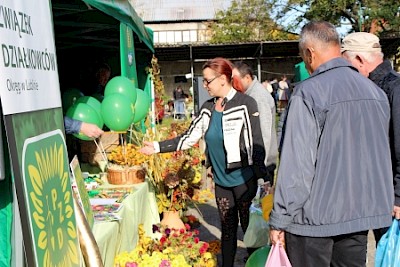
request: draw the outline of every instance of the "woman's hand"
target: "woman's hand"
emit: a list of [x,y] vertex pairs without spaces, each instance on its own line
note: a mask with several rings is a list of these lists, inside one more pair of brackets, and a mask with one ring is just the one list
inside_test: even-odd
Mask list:
[[151,155],[155,153],[155,150],[153,142],[145,141],[143,142],[143,146],[140,150],[140,152],[146,155]]

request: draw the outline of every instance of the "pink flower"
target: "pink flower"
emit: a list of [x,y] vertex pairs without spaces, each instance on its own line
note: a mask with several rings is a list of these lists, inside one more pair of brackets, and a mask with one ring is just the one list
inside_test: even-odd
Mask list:
[[198,244],[200,240],[198,237],[195,237],[194,240],[195,244]]
[[207,248],[206,248],[203,246],[202,246],[199,251],[200,253],[201,254],[205,254],[203,253],[207,252]]
[[138,264],[134,262],[127,262],[125,265],[125,267],[138,267]]
[[171,267],[171,265],[169,261],[167,260],[162,260],[162,261],[159,266],[160,267]]
[[164,244],[167,239],[165,236],[162,236],[160,240],[160,243],[163,244]]
[[199,251],[200,253],[201,254],[205,254],[203,253],[207,252],[209,245],[207,242],[204,242],[202,246]]

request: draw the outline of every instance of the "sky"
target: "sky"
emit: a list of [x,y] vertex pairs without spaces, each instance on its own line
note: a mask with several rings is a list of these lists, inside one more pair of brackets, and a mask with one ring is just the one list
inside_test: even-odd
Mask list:
[[[286,14],[285,13],[284,20],[280,21],[281,25],[285,27],[287,27],[291,22],[295,21],[296,18],[300,16],[305,12],[307,8],[306,7],[300,8],[299,6],[300,11],[293,11]],[[344,21],[341,26],[336,28],[340,36],[342,37],[346,36],[351,28],[351,26],[347,23]],[[295,33],[300,33],[302,25],[298,25],[300,26],[295,30]],[[286,1],[281,1],[283,5]]]

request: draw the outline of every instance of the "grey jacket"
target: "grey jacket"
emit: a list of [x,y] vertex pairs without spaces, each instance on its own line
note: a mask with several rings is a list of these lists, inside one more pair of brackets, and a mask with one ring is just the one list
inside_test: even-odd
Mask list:
[[392,220],[391,214],[393,207],[393,190],[388,133],[390,113],[388,100],[384,92],[369,80],[361,75],[342,58],[336,58],[320,66],[312,75],[297,86],[290,100],[282,149],[273,209],[270,219],[270,227],[303,236],[327,237],[389,226]]
[[275,126],[275,105],[274,100],[271,95],[258,80],[254,78],[252,83],[245,93],[255,99],[257,103],[260,114],[260,122],[262,135],[266,154],[265,163],[266,167],[277,163],[278,152],[277,147],[277,138]]

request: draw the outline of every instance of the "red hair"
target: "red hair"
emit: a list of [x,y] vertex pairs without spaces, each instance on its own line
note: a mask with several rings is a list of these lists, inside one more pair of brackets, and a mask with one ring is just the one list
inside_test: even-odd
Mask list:
[[202,69],[210,68],[211,69],[215,72],[221,75],[225,75],[227,79],[227,81],[231,84],[233,88],[240,92],[244,92],[242,85],[239,79],[239,77],[233,76],[232,75],[233,64],[228,60],[224,58],[220,57],[219,57],[209,60],[203,65]]

